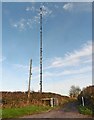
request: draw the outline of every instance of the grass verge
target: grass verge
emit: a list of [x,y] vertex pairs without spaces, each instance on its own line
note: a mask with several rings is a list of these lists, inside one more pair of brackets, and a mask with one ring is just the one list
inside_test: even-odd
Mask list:
[[93,114],[92,110],[88,108],[85,106],[80,105],[78,108],[79,113],[86,115],[92,115]]
[[2,118],[2,109],[0,109],[0,118]]
[[40,113],[46,111],[53,109],[52,108],[48,106],[25,106],[27,107],[17,108],[8,108],[2,109],[2,118],[15,118],[20,117],[26,115],[30,115],[36,113]]

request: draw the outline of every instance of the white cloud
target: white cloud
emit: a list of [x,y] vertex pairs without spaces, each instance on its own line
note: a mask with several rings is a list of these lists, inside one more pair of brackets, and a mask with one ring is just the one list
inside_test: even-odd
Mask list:
[[22,18],[23,19],[19,19],[21,20],[17,22],[11,22],[12,27],[17,28],[20,30],[18,31],[22,31],[26,29],[26,20]]
[[47,7],[43,5],[41,6],[42,8],[42,12],[43,16],[48,16],[52,14],[52,10]]
[[[51,60],[52,59],[47,60],[47,63],[44,62],[43,73],[43,79],[47,79],[56,77],[60,77],[65,76],[72,75],[87,74],[89,71],[89,73],[92,72],[92,43],[90,42],[88,42],[81,47],[81,48],[70,53],[65,54],[65,57],[62,58],[62,57],[57,58],[59,57],[54,58]],[[36,79],[36,78],[39,79],[39,74],[35,77],[33,78]],[[37,70],[39,71],[39,67]],[[58,69],[60,68],[61,70]],[[58,70],[60,71],[57,71]],[[53,72],[50,72],[51,71]]]
[[57,75],[60,76],[69,75],[80,74],[84,74],[88,72],[92,72],[92,66],[88,66],[84,67],[81,67],[79,70],[79,68],[75,70],[70,70],[72,69],[68,70],[65,70]]
[[[39,24],[40,22],[40,10],[36,8],[33,6],[29,7],[31,6],[25,8],[27,9],[24,9],[28,12],[31,11],[29,12],[33,12],[36,14],[31,18],[27,18],[29,19],[23,18],[22,17],[19,21],[15,22],[12,21],[11,24],[14,28],[19,29],[19,31],[22,31],[27,29],[28,28],[33,28],[34,23],[35,24]],[[51,15],[52,15],[52,10],[47,7],[48,6],[42,5],[41,4],[42,10],[43,19],[44,18],[46,18],[45,20],[47,21],[47,17]]]
[[[54,76],[56,77],[68,75],[83,74],[87,73],[88,72],[92,71],[92,65],[91,67],[92,63],[92,44],[91,42],[87,42],[87,43],[83,45],[83,47],[78,50],[76,50],[70,53],[65,54],[65,57],[61,58],[63,57],[57,58],[57,57],[52,60],[47,60],[47,63],[44,63],[43,68],[43,77],[46,78],[52,77]],[[26,70],[28,73],[29,68],[30,67],[26,65],[16,64],[15,63],[15,67],[21,70]],[[32,71],[35,75],[37,73],[38,75],[35,77],[33,78],[35,79],[39,77],[39,72],[38,74],[39,70],[39,66],[32,66]],[[50,72],[48,71],[53,69],[54,68],[59,69],[60,67],[61,71],[60,73],[60,71],[58,72],[52,71],[54,72]],[[50,63],[48,62],[51,61]],[[70,66],[70,70],[69,68]],[[76,66],[76,70],[75,68]]]
[[71,11],[76,12],[80,11],[83,12],[91,12],[92,10],[92,3],[88,2],[89,3],[82,3],[78,2],[80,3],[73,2],[69,2],[69,3],[64,4],[63,9],[67,11]]
[[[15,28],[20,30],[18,31],[22,31],[27,29],[28,28],[33,28],[33,25],[37,23],[37,25],[40,21],[40,10],[38,9],[33,5],[31,6],[27,6],[25,10],[26,11],[28,12],[26,13],[31,12],[35,13],[35,14],[32,18],[26,19],[27,18],[22,18],[18,21],[16,22],[12,22],[12,24],[11,25]],[[90,11],[92,7],[90,3],[76,3],[70,2],[72,3],[68,3],[64,4],[63,9],[67,11],[79,11],[77,10],[82,11]],[[47,21],[48,17],[53,15],[53,10],[47,6],[42,3],[41,2],[40,7],[42,7],[42,12],[44,19],[45,17],[44,21]],[[57,5],[53,6],[57,9],[60,7]]]
[[67,3],[62,7],[66,10],[70,10],[69,11],[73,9],[73,3]]
[[27,28],[31,28],[29,29],[33,28],[33,24],[39,23],[39,16],[34,16],[33,18],[27,19],[22,19],[24,18],[21,19],[17,22],[11,22],[12,27],[13,27],[19,30],[20,31],[26,30]]
[[51,72],[47,71],[43,73],[43,78],[47,78],[54,77],[52,78],[57,77],[62,77],[68,75],[66,76],[71,75],[78,75],[83,74],[83,75],[91,72],[92,74],[92,66],[88,66],[90,65],[87,66],[74,69],[72,68],[70,69],[66,68],[61,70],[61,73],[60,71],[58,72],[52,72],[54,71]]
[[65,54],[65,57],[63,58],[59,57],[61,58],[54,58],[54,59],[50,66],[51,67],[55,68],[55,67],[70,66],[75,66],[83,63],[83,59],[84,61],[84,62],[88,60],[89,61],[91,61],[92,57],[92,44],[93,43],[89,42],[85,44],[81,49],[73,51],[73,52]]
[[28,7],[27,6],[26,11],[31,11],[35,12],[35,7],[33,6],[32,7]]

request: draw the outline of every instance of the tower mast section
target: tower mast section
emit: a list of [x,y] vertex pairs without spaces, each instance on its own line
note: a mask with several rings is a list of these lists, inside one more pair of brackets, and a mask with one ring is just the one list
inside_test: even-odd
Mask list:
[[40,7],[40,93],[42,93],[42,7]]

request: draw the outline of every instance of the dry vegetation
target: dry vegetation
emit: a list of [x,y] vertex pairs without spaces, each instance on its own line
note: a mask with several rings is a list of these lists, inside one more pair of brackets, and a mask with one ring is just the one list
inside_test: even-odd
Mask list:
[[[27,100],[27,92],[2,92],[2,100],[3,108],[10,108],[19,107],[23,107],[28,105]],[[44,98],[52,98],[53,97],[58,98],[59,105],[64,103],[69,100],[69,97],[65,96],[62,96],[58,94],[52,93],[43,93],[41,94],[37,92],[32,92],[30,95],[29,105],[42,105],[42,103],[41,99]]]
[[82,90],[79,96],[78,97],[79,104],[82,105],[82,95],[84,98],[85,106],[85,110],[86,108],[90,110],[91,110],[93,115],[94,115],[94,86],[89,86],[85,88],[84,88],[83,92]]

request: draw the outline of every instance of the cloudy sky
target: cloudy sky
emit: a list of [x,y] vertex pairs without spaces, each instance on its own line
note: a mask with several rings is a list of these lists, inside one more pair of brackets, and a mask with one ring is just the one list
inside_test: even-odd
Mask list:
[[92,3],[75,3],[71,2],[61,3],[54,3],[56,2],[50,3],[47,2],[43,3],[30,2],[12,3],[8,2],[2,4],[2,46],[3,54],[0,60],[3,64],[3,73],[2,90],[6,91],[26,91],[28,87],[29,67],[29,61],[32,57],[33,62],[32,69],[32,73],[31,90],[38,91],[39,89],[39,46],[40,42],[39,17],[39,9],[41,5],[43,9],[43,91],[48,92],[54,92],[59,93],[63,95],[68,95],[71,85],[79,86],[82,90],[82,88],[92,84]]

